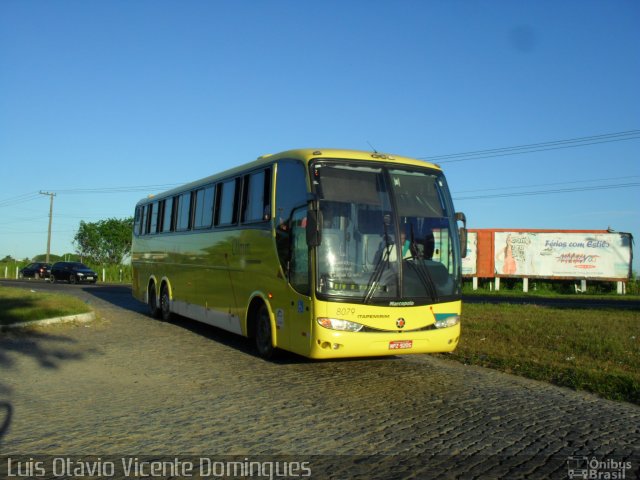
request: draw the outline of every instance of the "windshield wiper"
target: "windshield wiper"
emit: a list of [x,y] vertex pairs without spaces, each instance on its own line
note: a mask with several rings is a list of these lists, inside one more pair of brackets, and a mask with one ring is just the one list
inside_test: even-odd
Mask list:
[[429,269],[424,262],[424,255],[419,255],[415,245],[413,224],[410,224],[410,249],[414,262],[403,262],[403,264],[411,266],[417,275],[423,285],[429,293],[433,301],[437,303],[439,299],[436,287],[430,272]]
[[387,227],[390,220],[386,214],[383,221],[384,233],[384,238],[385,246],[382,253],[378,259],[373,272],[369,280],[363,301],[364,304],[368,304],[371,300],[378,286],[380,278],[385,269],[385,266],[389,264],[389,259],[393,245],[389,240]]
[[422,259],[416,259],[416,261],[414,262],[407,261],[403,262],[406,267],[406,265],[410,266],[417,275],[421,282],[428,292],[434,303],[438,303],[439,298],[430,273],[427,266],[424,264]]

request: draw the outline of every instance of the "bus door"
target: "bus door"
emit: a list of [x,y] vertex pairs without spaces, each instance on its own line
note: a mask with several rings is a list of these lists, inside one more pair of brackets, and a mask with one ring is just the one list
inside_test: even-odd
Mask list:
[[305,206],[293,211],[290,224],[291,241],[288,277],[291,295],[287,308],[287,314],[289,326],[291,350],[299,353],[308,354],[311,340],[311,315],[309,253],[306,236],[307,210]]

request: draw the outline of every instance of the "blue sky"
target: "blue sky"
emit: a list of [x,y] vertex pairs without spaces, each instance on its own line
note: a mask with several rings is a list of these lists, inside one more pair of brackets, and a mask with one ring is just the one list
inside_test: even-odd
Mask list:
[[[640,2],[634,1],[270,1],[57,1],[1,0],[0,15],[0,256],[28,257],[45,252],[49,197],[34,194],[41,190],[55,192],[52,253],[73,252],[71,241],[80,221],[130,216],[137,200],[164,185],[187,182],[251,160],[260,155],[300,147],[370,148],[418,158],[640,130]],[[472,228],[617,229],[640,237],[640,136],[637,132],[592,145],[443,163],[458,210],[464,211]],[[511,193],[576,188],[573,192],[518,196]],[[591,188],[623,184],[632,186],[601,189]]]

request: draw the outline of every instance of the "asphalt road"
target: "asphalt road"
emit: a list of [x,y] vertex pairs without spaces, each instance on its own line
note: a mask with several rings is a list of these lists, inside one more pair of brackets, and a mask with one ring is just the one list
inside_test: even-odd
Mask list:
[[[145,306],[131,298],[129,287],[116,286],[51,284],[31,281],[0,281],[2,285],[19,285],[28,289],[63,291],[78,296],[95,308],[98,318],[91,323],[50,326],[26,333],[0,333],[0,455],[38,459],[41,454],[65,456],[98,456],[104,460],[126,456],[130,458],[177,458],[194,462],[203,478],[212,478],[211,459],[304,463],[315,478],[566,478],[577,470],[633,478],[640,476],[640,406],[605,400],[594,396],[448,360],[444,354],[318,362],[286,354],[271,363],[257,357],[246,339],[185,319],[165,324],[145,316]],[[203,466],[197,459],[210,459]]]

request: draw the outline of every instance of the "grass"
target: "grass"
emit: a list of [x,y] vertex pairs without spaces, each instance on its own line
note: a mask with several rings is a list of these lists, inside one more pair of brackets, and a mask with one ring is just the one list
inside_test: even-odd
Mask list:
[[568,309],[531,305],[516,305],[464,304],[461,342],[452,357],[464,363],[483,366],[575,389],[588,391],[609,399],[627,401],[640,404],[640,311],[617,309]]
[[24,289],[5,287],[0,287],[0,327],[11,324],[71,315],[89,312],[91,310],[88,305],[76,298],[63,295],[38,292],[32,292]]

